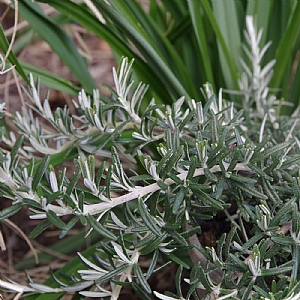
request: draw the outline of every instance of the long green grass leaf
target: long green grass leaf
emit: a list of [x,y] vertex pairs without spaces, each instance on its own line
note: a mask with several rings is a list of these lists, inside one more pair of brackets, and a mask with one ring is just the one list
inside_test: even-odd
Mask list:
[[118,28],[130,39],[139,50],[144,57],[146,57],[148,64],[154,68],[156,73],[160,75],[160,80],[162,80],[172,92],[175,96],[175,98],[179,98],[181,96],[186,96],[188,100],[190,97],[186,90],[181,83],[170,69],[170,68],[161,57],[147,41],[129,22],[128,20],[115,10],[112,9],[105,1],[101,0],[94,1],[94,2],[98,9],[110,19],[114,24]]
[[[29,84],[29,79],[24,70],[20,64],[12,51],[11,50],[7,58],[13,67],[14,66],[17,71],[28,84]],[[3,29],[2,25],[0,23],[0,48],[4,54],[4,56],[7,52],[9,48],[9,44],[5,35]]]
[[274,75],[271,82],[271,86],[277,88],[279,87],[281,82],[286,75],[287,62],[290,60],[291,51],[294,47],[295,43],[297,40],[297,35],[299,34],[300,26],[299,27],[300,21],[300,3],[298,0],[295,5],[295,8],[293,12],[290,17],[288,25],[281,40],[276,52],[276,63],[274,67]]
[[171,92],[166,86],[162,84],[153,70],[150,65],[146,64],[145,61],[132,50],[124,38],[117,34],[116,30],[102,23],[85,7],[72,2],[57,0],[48,0],[50,1],[38,0],[41,2],[45,2],[57,9],[62,13],[67,15],[74,21],[80,24],[93,32],[99,37],[106,41],[112,48],[118,54],[126,57],[135,59],[134,67],[135,71],[141,80],[150,85],[158,96],[165,101],[172,100]]
[[[222,35],[226,44],[226,46],[235,65],[236,70],[241,71],[241,65],[239,60],[241,56],[241,31],[239,27],[239,23],[237,14],[236,3],[239,1],[230,0],[225,1],[212,1],[212,3],[214,14]],[[226,57],[225,48],[221,46],[220,36],[217,41],[220,54],[220,61],[222,66],[222,70],[224,73],[225,81],[228,86],[234,87],[235,84],[234,81],[236,77],[231,78],[230,70],[230,66],[231,62]]]
[[206,74],[207,80],[214,86],[215,86],[214,82],[213,73],[210,62],[210,58],[207,39],[206,38],[206,33],[203,22],[203,18],[201,14],[200,8],[200,1],[188,0],[189,10],[191,17],[193,26],[195,33],[198,46],[199,50],[200,51],[204,69]]
[[[139,3],[135,1],[126,1],[110,0],[110,1],[124,17],[130,25],[134,28],[135,32],[132,38],[133,41],[143,39],[145,41],[140,44],[135,42],[134,43],[152,67],[155,72],[157,68],[157,61],[156,57],[160,57],[165,64],[164,68],[170,68],[170,70],[186,90],[191,98],[197,97],[198,93],[191,79],[191,77],[181,57],[169,40],[165,38],[165,33],[160,26],[156,24],[155,20],[151,18],[149,14],[147,14]],[[129,37],[129,32],[127,28],[122,26],[120,30],[125,32]],[[155,55],[148,55],[149,49],[153,48]],[[179,94],[176,96],[179,97],[183,95]],[[154,64],[151,63],[152,60]]]
[[217,19],[210,5],[208,0],[202,0],[201,3],[204,10],[207,15],[213,29],[216,35],[217,41],[217,42],[221,50],[222,55],[224,55],[223,66],[221,69],[223,72],[223,76],[226,76],[227,71],[228,72],[230,77],[228,84],[232,84],[231,88],[236,89],[238,89],[237,78],[237,70],[232,57],[228,48],[224,37],[217,21]]
[[19,62],[22,67],[27,73],[31,73],[33,75],[35,82],[38,78],[40,82],[40,83],[54,90],[63,92],[72,95],[77,96],[79,91],[80,91],[80,88],[72,84],[71,82],[64,78],[56,75],[50,72],[39,67],[36,67],[32,65],[25,62],[19,61]]
[[88,70],[87,65],[83,58],[79,54],[76,46],[68,35],[58,26],[49,18],[42,13],[37,7],[37,4],[32,2],[31,0],[19,0],[19,9],[20,13],[29,23],[35,30],[50,46],[58,55],[65,64],[88,92],[92,94],[92,90],[97,87],[90,74]]

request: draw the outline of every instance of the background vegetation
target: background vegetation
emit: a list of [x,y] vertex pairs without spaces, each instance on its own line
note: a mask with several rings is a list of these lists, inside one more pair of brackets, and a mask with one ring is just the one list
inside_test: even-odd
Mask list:
[[[255,25],[263,30],[259,44],[261,48],[271,40],[272,44],[264,57],[263,65],[275,58],[276,62],[270,87],[276,89],[276,96],[297,105],[299,100],[299,86],[295,84],[299,79],[299,36],[300,6],[298,1],[275,1],[271,0],[233,1],[185,1],[177,0],[156,2],[150,0],[146,12],[137,1],[81,1],[77,2],[53,0],[49,1],[18,1],[20,15],[28,21],[31,27],[18,33],[15,54],[30,40],[26,37],[43,38],[60,57],[87,92],[91,94],[95,84],[88,71],[84,60],[78,53],[77,48],[65,31],[63,25],[70,22],[75,22],[87,28],[109,44],[117,55],[135,59],[134,70],[140,80],[150,85],[151,97],[155,95],[162,103],[174,100],[184,95],[189,99],[201,99],[200,87],[208,81],[217,92],[220,88],[239,89],[238,81],[243,70],[240,60],[248,58],[242,46],[245,41],[243,33],[246,27],[245,20],[247,15],[255,16]],[[48,75],[41,77],[42,82],[52,88],[71,91],[68,84]],[[59,13],[49,19],[38,6],[38,2],[45,2],[57,9]],[[42,70],[34,70],[21,62],[17,68],[26,79],[25,71],[39,74]],[[1,47],[5,54],[7,46],[2,32]],[[12,52],[9,59],[13,59]],[[73,87],[75,94],[77,89]]]

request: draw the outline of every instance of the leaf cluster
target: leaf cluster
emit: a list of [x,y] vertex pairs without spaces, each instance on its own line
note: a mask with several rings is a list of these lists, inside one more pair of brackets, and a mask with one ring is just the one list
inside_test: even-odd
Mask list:
[[[163,35],[152,19],[156,15],[164,25],[164,13],[172,9],[164,0],[160,6],[150,4],[149,17],[135,1],[92,1],[96,8],[104,13],[107,24],[99,23],[83,3],[50,0],[49,3],[71,18],[102,34],[113,44],[131,57],[132,51],[125,41],[126,34],[149,63],[145,64],[138,56],[134,63],[143,70],[146,79],[159,78],[154,88],[160,87],[159,100],[148,100],[146,84],[133,82],[133,60],[122,58],[118,70],[113,70],[115,89],[108,87],[111,96],[100,95],[87,76],[82,83],[87,89],[79,91],[77,100],[73,101],[77,113],[71,115],[69,106],[51,111],[48,99],[41,101],[39,86],[33,76],[29,77],[29,110],[17,113],[14,121],[19,130],[18,139],[13,134],[3,135],[2,139],[12,150],[0,154],[0,193],[11,205],[0,212],[0,221],[9,218],[25,206],[29,209],[31,219],[41,220],[28,237],[35,238],[52,224],[60,230],[59,238],[65,238],[75,225],[86,229],[79,239],[90,237],[96,243],[53,275],[44,285],[30,280],[28,286],[17,285],[20,290],[34,294],[27,299],[56,299],[68,292],[87,297],[118,299],[123,289],[129,286],[144,300],[154,295],[160,299],[295,299],[300,295],[299,274],[300,217],[299,154],[300,142],[297,113],[288,118],[279,115],[282,104],[269,90],[276,62],[272,61],[261,67],[269,43],[260,50],[259,43],[266,41],[262,31],[257,31],[252,17],[246,17],[245,58],[241,64],[244,72],[240,78],[225,75],[234,73],[235,65],[229,55],[230,36],[224,41],[217,16],[226,8],[210,1],[177,1],[179,10],[171,12],[180,19],[161,42],[154,45],[149,41]],[[205,64],[205,74],[213,84],[204,84],[200,92],[204,101],[199,101],[198,92],[183,67],[181,79],[179,72],[169,66],[168,56],[180,70],[182,64],[172,46],[179,44],[183,34],[192,26],[198,34],[192,41],[197,44],[204,59],[209,51],[202,28],[209,20],[218,39],[219,63],[229,86],[235,89],[227,92],[242,95],[243,105],[239,106],[223,99],[222,89],[217,96],[213,89],[215,73]],[[176,264],[175,289],[162,295],[150,284],[152,277],[172,264]],[[44,17],[33,3],[20,0],[20,8],[35,27],[45,23],[49,36],[53,35],[56,24]],[[69,48],[73,58],[80,59],[61,29],[56,35],[66,42],[60,52],[63,57]],[[207,235],[206,224],[219,227],[212,244],[201,241]],[[87,71],[82,64],[82,74],[74,67],[74,74],[80,78]],[[249,11],[258,9],[249,5],[238,9]],[[127,20],[134,13],[139,25]],[[292,24],[285,31],[297,36]],[[72,162],[74,166],[71,172],[63,165]],[[296,4],[292,11],[297,12],[300,6]],[[183,282],[188,283],[188,288],[183,290]],[[159,55],[163,49],[167,57]],[[160,101],[164,97],[171,101]],[[297,19],[296,13],[290,17]]]
[[[263,139],[250,139],[254,132],[244,124],[244,111],[235,111],[233,105],[219,97],[218,103],[210,85],[205,85],[203,91],[207,100],[205,104],[180,98],[172,106],[158,105],[153,100],[141,115],[139,109],[146,88],[142,83],[134,89],[132,85],[131,69],[132,63],[124,59],[115,74],[116,90],[108,97],[101,96],[95,91],[93,98],[81,91],[75,104],[79,114],[70,117],[67,107],[52,113],[46,100],[42,105],[33,81],[29,93],[32,103],[31,108],[51,124],[55,133],[45,135],[30,111],[28,118],[19,114],[15,121],[22,134],[15,142],[11,152],[3,156],[0,169],[1,181],[0,187],[1,195],[12,201],[9,207],[1,211],[0,218],[5,219],[16,213],[25,205],[30,209],[32,219],[40,219],[41,223],[31,232],[30,237],[34,238],[52,224],[60,230],[61,239],[78,223],[89,228],[86,236],[95,231],[101,239],[90,256],[78,254],[85,267],[80,266],[76,273],[68,274],[63,282],[53,275],[60,288],[49,287],[31,282],[29,286],[35,292],[60,292],[75,291],[84,296],[107,297],[118,297],[122,287],[129,285],[143,298],[148,299],[153,292],[162,300],[165,296],[153,290],[148,282],[149,278],[173,262],[179,266],[176,277],[177,296],[201,298],[204,290],[207,297],[246,299],[250,296],[254,299],[266,298],[279,299],[287,298],[299,292],[298,278],[299,232],[299,170],[298,139],[292,135],[284,140],[284,130],[279,127],[274,135],[265,135],[273,130],[273,122],[262,123]],[[215,222],[222,214],[224,231],[219,234],[217,247],[206,247],[199,242],[203,222]],[[55,154],[49,153],[41,160],[37,158],[27,159],[29,153],[35,153],[50,147],[46,144],[50,139],[61,140],[62,149],[57,148]],[[69,178],[66,168],[57,171],[56,165],[73,158],[70,154],[75,147],[79,156],[73,160],[77,170]],[[150,262],[146,270],[141,269],[139,262],[143,256]],[[108,160],[98,161],[102,150],[109,154]],[[189,283],[189,291],[181,291],[182,279]],[[137,168],[131,169],[125,166],[130,161],[137,164]],[[67,223],[60,217],[72,216]],[[189,109],[182,110],[184,100]],[[94,285],[96,290],[86,290]],[[20,153],[28,154],[21,157]]]

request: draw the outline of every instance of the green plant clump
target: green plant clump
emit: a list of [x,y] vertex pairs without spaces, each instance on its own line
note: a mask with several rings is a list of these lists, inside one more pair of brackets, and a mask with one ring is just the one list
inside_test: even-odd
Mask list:
[[[182,97],[171,105],[157,104],[154,99],[147,103],[143,103],[147,87],[144,83],[134,84],[131,69],[133,61],[123,58],[117,71],[114,70],[115,89],[110,89],[111,96],[104,96],[94,89],[93,96],[88,96],[83,89],[74,104],[77,109],[77,115],[71,115],[68,107],[51,110],[47,99],[42,103],[32,75],[28,95],[32,101],[28,109],[16,114],[15,123],[21,132],[19,137],[3,135],[3,142],[13,147],[9,153],[0,152],[0,192],[4,198],[11,201],[11,205],[0,212],[0,221],[9,218],[26,205],[30,211],[30,218],[41,221],[28,237],[35,238],[52,224],[60,230],[59,238],[64,238],[77,223],[89,229],[83,238],[98,232],[97,242],[57,272],[45,283],[34,282],[29,278],[28,286],[0,281],[1,286],[28,295],[28,299],[57,299],[66,293],[75,293],[75,297],[122,299],[122,289],[130,286],[143,299],[212,299],[300,299],[299,253],[300,239],[300,191],[299,118],[294,115],[288,118],[279,115],[283,102],[277,101],[268,88],[272,75],[273,60],[261,69],[261,60],[268,46],[259,50],[260,33],[255,30],[252,17],[247,17],[246,50],[250,64],[243,62],[245,72],[240,79],[240,94],[243,99],[243,109],[236,109],[233,103],[223,99],[222,90],[216,96],[210,84],[204,84],[202,91],[205,103]],[[175,290],[161,292],[154,290],[149,280],[172,263],[176,265]],[[214,246],[203,246],[199,240],[205,222],[214,224],[221,217],[222,223],[220,235]],[[72,175],[60,164],[73,160],[76,170]],[[47,131],[39,122],[47,123]]]

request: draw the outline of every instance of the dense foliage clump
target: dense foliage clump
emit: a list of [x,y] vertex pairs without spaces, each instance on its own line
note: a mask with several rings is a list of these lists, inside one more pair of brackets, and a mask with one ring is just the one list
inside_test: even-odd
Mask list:
[[[0,221],[18,213],[24,206],[30,210],[30,218],[40,222],[28,237],[35,238],[52,224],[60,230],[59,238],[64,238],[75,225],[86,228],[86,234],[77,239],[93,236],[98,241],[52,276],[53,282],[37,283],[29,279],[28,286],[0,281],[0,286],[21,293],[32,294],[29,299],[46,299],[49,292],[53,300],[68,292],[87,297],[121,299],[123,290],[129,286],[143,299],[154,297],[163,299],[298,299],[300,294],[299,271],[300,219],[299,211],[300,189],[299,184],[300,148],[297,111],[288,118],[279,113],[285,101],[279,101],[268,87],[273,75],[274,59],[262,67],[263,57],[270,45],[259,48],[262,31],[257,32],[252,17],[246,17],[245,58],[241,64],[244,71],[237,82],[239,90],[226,90],[227,96],[238,95],[237,103],[224,100],[222,88],[216,95],[211,84],[203,84],[201,102],[185,95],[173,102],[148,100],[146,84],[133,82],[132,60],[122,58],[118,70],[113,71],[115,88],[108,87],[111,96],[101,95],[98,90],[80,91],[77,100],[73,101],[77,113],[71,114],[68,106],[51,111],[48,99],[41,101],[38,86],[31,75],[28,93],[31,103],[21,112],[17,112],[14,121],[18,129],[18,136],[3,133],[2,139],[12,150],[0,152],[0,190],[4,200],[9,202],[9,206],[0,212]],[[157,291],[151,282],[151,278],[172,264],[176,266],[175,287],[170,291]],[[216,226],[211,238],[207,238],[208,228]],[[5,105],[0,105],[2,118]]]

